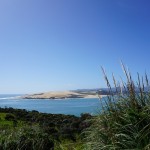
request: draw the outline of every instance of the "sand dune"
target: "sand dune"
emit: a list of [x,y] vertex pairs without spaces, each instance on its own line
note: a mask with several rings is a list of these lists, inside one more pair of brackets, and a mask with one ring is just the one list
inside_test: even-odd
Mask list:
[[[67,91],[53,91],[55,92],[50,92],[40,93],[28,95],[23,96],[24,99],[58,99],[73,98],[98,98],[98,96],[96,92],[83,92]],[[106,95],[101,95],[101,97],[105,96]]]

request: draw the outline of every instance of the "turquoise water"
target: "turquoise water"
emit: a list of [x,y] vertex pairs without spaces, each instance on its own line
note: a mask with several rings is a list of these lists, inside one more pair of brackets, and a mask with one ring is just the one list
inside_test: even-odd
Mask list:
[[36,110],[40,112],[58,114],[69,114],[73,115],[80,116],[81,113],[85,113],[96,114],[100,109],[100,100],[97,98],[93,98],[87,99],[89,98],[83,99],[72,99],[74,98],[68,99],[53,100],[45,99],[37,99],[33,100],[27,99],[20,99],[15,96],[20,96],[18,95],[8,95],[4,94],[6,95],[0,95],[0,107],[9,107],[23,109],[32,110]]

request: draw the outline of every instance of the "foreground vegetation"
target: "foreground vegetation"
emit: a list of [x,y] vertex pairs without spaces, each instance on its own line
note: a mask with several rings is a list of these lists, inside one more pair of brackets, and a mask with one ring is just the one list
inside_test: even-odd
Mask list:
[[150,87],[147,75],[145,75],[145,83],[143,78],[140,78],[138,74],[138,82],[135,84],[130,74],[125,68],[123,64],[123,69],[127,78],[127,82],[125,84],[122,80],[122,85],[118,84],[113,76],[114,85],[116,89],[115,94],[112,91],[112,89],[106,74],[103,69],[104,77],[110,90],[110,95],[105,103],[106,104],[102,104],[103,108],[100,114],[96,116],[96,117],[92,119],[93,123],[91,127],[85,132],[86,136],[86,140],[85,149],[88,150],[150,150]]
[[92,117],[88,114],[82,114],[81,117],[77,117],[72,115],[52,114],[40,113],[36,111],[28,111],[19,109],[7,108],[0,108],[0,149],[3,150],[17,150],[15,149],[22,150],[68,150],[79,149],[77,150],[83,149],[83,145],[81,140],[82,138],[80,135],[83,130],[84,129],[90,126],[90,125],[86,120],[91,118]]
[[150,150],[150,87],[147,75],[145,75],[145,83],[143,78],[140,79],[138,74],[138,81],[135,85],[130,73],[123,67],[127,80],[126,82],[121,81],[121,86],[118,82],[118,85],[113,75],[113,79],[115,88],[115,93],[112,89],[108,79],[103,69],[103,71],[106,82],[109,89],[109,94],[105,102],[106,103],[101,102],[102,108],[97,116],[92,116],[88,114],[82,114],[81,117],[78,117],[70,115],[64,115],[60,114],[56,115],[52,114],[40,113],[36,111],[29,111],[17,109],[9,108],[0,108],[0,150],[84,150],[82,149],[89,150]]

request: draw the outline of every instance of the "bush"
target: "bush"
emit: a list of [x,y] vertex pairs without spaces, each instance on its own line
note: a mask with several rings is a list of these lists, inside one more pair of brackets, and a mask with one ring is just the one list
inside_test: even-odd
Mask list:
[[122,86],[117,86],[116,81],[113,75],[113,79],[115,88],[115,96],[108,79],[103,69],[105,79],[109,88],[110,95],[108,95],[105,101],[105,105],[102,103],[102,109],[101,113],[92,119],[92,126],[85,131],[86,136],[86,140],[85,149],[88,150],[120,150],[126,149],[150,150],[150,92],[148,79],[146,74],[145,77],[145,84],[142,77],[142,79],[138,76],[137,88],[136,87],[131,75],[126,69],[123,64],[123,68],[127,79],[126,83],[122,82]]
[[0,149],[3,150],[17,150],[15,149],[22,150],[53,150],[54,148],[54,144],[52,140],[50,138],[48,134],[42,132],[41,129],[40,130],[38,126],[34,126],[30,127],[23,127],[19,129],[13,130],[13,131],[11,130],[7,131],[9,130],[4,131],[4,129],[0,134]]
[[5,119],[9,121],[11,121],[15,120],[15,116],[12,114],[8,114],[10,113],[6,114]]

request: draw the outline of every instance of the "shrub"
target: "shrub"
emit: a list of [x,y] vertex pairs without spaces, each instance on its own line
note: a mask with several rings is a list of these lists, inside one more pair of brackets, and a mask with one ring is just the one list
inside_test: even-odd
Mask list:
[[9,121],[11,121],[15,120],[15,116],[12,114],[8,113],[7,115],[6,113],[5,119]]
[[42,132],[42,131],[38,126],[34,126],[30,127],[26,126],[19,129],[18,128],[15,130],[3,130],[0,134],[0,149],[3,150],[17,150],[15,149],[22,150],[53,150],[54,148],[54,144],[52,140],[50,138],[48,134]]

